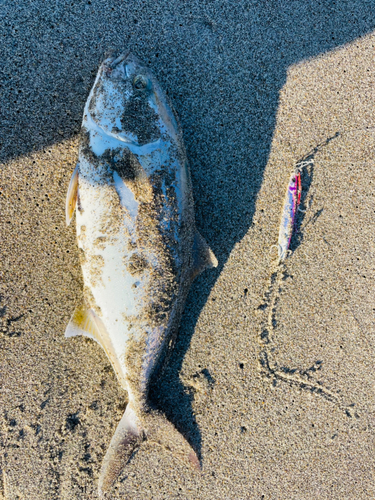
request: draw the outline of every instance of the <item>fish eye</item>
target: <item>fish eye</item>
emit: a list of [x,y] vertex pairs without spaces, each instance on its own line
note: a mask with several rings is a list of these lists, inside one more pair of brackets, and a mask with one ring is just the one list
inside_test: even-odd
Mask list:
[[148,83],[144,76],[140,75],[135,76],[135,77],[133,81],[133,85],[136,90],[143,90],[147,88]]

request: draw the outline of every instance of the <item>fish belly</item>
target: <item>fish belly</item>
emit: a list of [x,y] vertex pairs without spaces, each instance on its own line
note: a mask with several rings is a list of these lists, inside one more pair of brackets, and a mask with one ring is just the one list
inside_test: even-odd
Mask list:
[[[131,318],[139,316],[139,310],[142,299],[142,290],[147,280],[147,273],[143,273],[142,279],[131,274],[126,263],[134,243],[133,241],[134,225],[131,214],[121,204],[119,195],[114,183],[96,182],[90,177],[80,176],[79,185],[79,195],[77,215],[77,236],[84,283],[84,295],[87,307],[90,307],[101,320],[110,339],[111,352],[106,354],[110,357],[114,356],[118,361],[122,371],[122,375],[126,378],[126,364],[124,360],[127,344],[139,334],[137,329],[132,328]],[[123,189],[127,189],[124,184]]]

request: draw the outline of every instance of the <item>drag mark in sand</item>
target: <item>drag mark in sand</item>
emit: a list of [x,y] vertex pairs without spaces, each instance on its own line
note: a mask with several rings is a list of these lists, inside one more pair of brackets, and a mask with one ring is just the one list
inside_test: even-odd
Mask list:
[[322,369],[323,361],[318,360],[310,367],[306,369],[292,368],[285,366],[280,366],[272,353],[272,344],[274,337],[277,324],[276,317],[277,304],[282,290],[282,283],[286,276],[286,269],[284,263],[278,263],[276,268],[271,274],[269,286],[265,294],[265,302],[258,309],[264,311],[268,309],[268,313],[262,325],[258,340],[262,348],[259,355],[259,361],[261,374],[269,378],[273,379],[273,385],[276,386],[278,380],[314,394],[320,395],[325,399],[333,403],[349,417],[353,416],[349,408],[351,405],[345,405],[339,395],[326,387],[312,375]]
[[[306,369],[292,368],[279,365],[273,354],[272,344],[274,340],[277,323],[276,316],[277,306],[282,290],[282,283],[286,279],[287,275],[284,259],[280,258],[272,264],[273,268],[270,275],[269,284],[264,295],[264,302],[258,308],[259,311],[267,312],[261,325],[258,341],[261,347],[259,355],[259,363],[261,374],[266,377],[272,379],[274,386],[280,381],[318,395],[331,402],[349,417],[353,416],[349,408],[355,405],[346,405],[338,394],[328,388],[312,375],[322,369],[323,361],[317,360],[311,367]],[[309,182],[305,187],[305,191],[302,199],[306,201],[308,190],[312,180],[315,154],[321,147],[326,145],[333,139],[341,135],[337,133],[315,148],[297,163],[296,170],[307,173]],[[324,209],[320,209],[313,217],[317,218]],[[354,416],[359,417],[355,412]],[[289,255],[292,250],[288,250]]]

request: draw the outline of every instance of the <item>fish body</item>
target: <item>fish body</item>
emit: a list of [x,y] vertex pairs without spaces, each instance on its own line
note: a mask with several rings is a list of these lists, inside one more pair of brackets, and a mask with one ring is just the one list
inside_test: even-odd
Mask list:
[[78,164],[72,176],[67,198],[67,220],[69,224],[76,206],[77,237],[84,284],[83,300],[74,313],[66,331],[66,337],[82,334],[93,338],[103,347],[122,387],[128,391],[129,402],[104,459],[99,482],[101,496],[110,488],[135,448],[145,439],[165,446],[178,458],[196,468],[199,462],[193,449],[162,414],[152,409],[147,398],[150,379],[163,352],[177,330],[188,291],[195,276],[208,267],[216,267],[217,260],[205,241],[195,228],[193,196],[187,160],[180,127],[174,111],[153,74],[132,54],[106,59],[101,66],[85,107],[81,135]]
[[280,227],[279,231],[278,248],[279,261],[281,262],[286,258],[295,224],[295,219],[301,197],[301,174],[299,170],[297,170],[291,175],[285,198],[282,214]]

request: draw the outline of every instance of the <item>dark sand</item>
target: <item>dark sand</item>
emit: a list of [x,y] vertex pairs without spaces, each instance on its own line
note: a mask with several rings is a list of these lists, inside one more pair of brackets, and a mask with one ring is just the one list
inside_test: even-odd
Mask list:
[[[127,402],[100,347],[86,338],[64,339],[64,331],[82,287],[74,227],[65,228],[64,203],[69,180],[77,158],[77,138],[85,100],[106,50],[130,48],[151,66],[172,100],[181,119],[191,169],[198,226],[219,259],[219,269],[205,272],[193,285],[181,324],[179,339],[163,380],[152,392],[159,405],[201,455],[202,475],[193,474],[162,449],[145,444],[124,471],[109,499],[190,499],[194,500],[311,499],[359,500],[375,498],[374,387],[375,327],[374,314],[375,210],[374,187],[375,14],[373,1],[194,2],[46,1],[4,2],[0,1],[1,49],[1,180],[0,429],[0,500],[97,499],[97,480],[103,456]],[[303,210],[285,267],[272,275],[281,209],[287,184],[295,163],[310,153],[310,163],[303,171]]]

